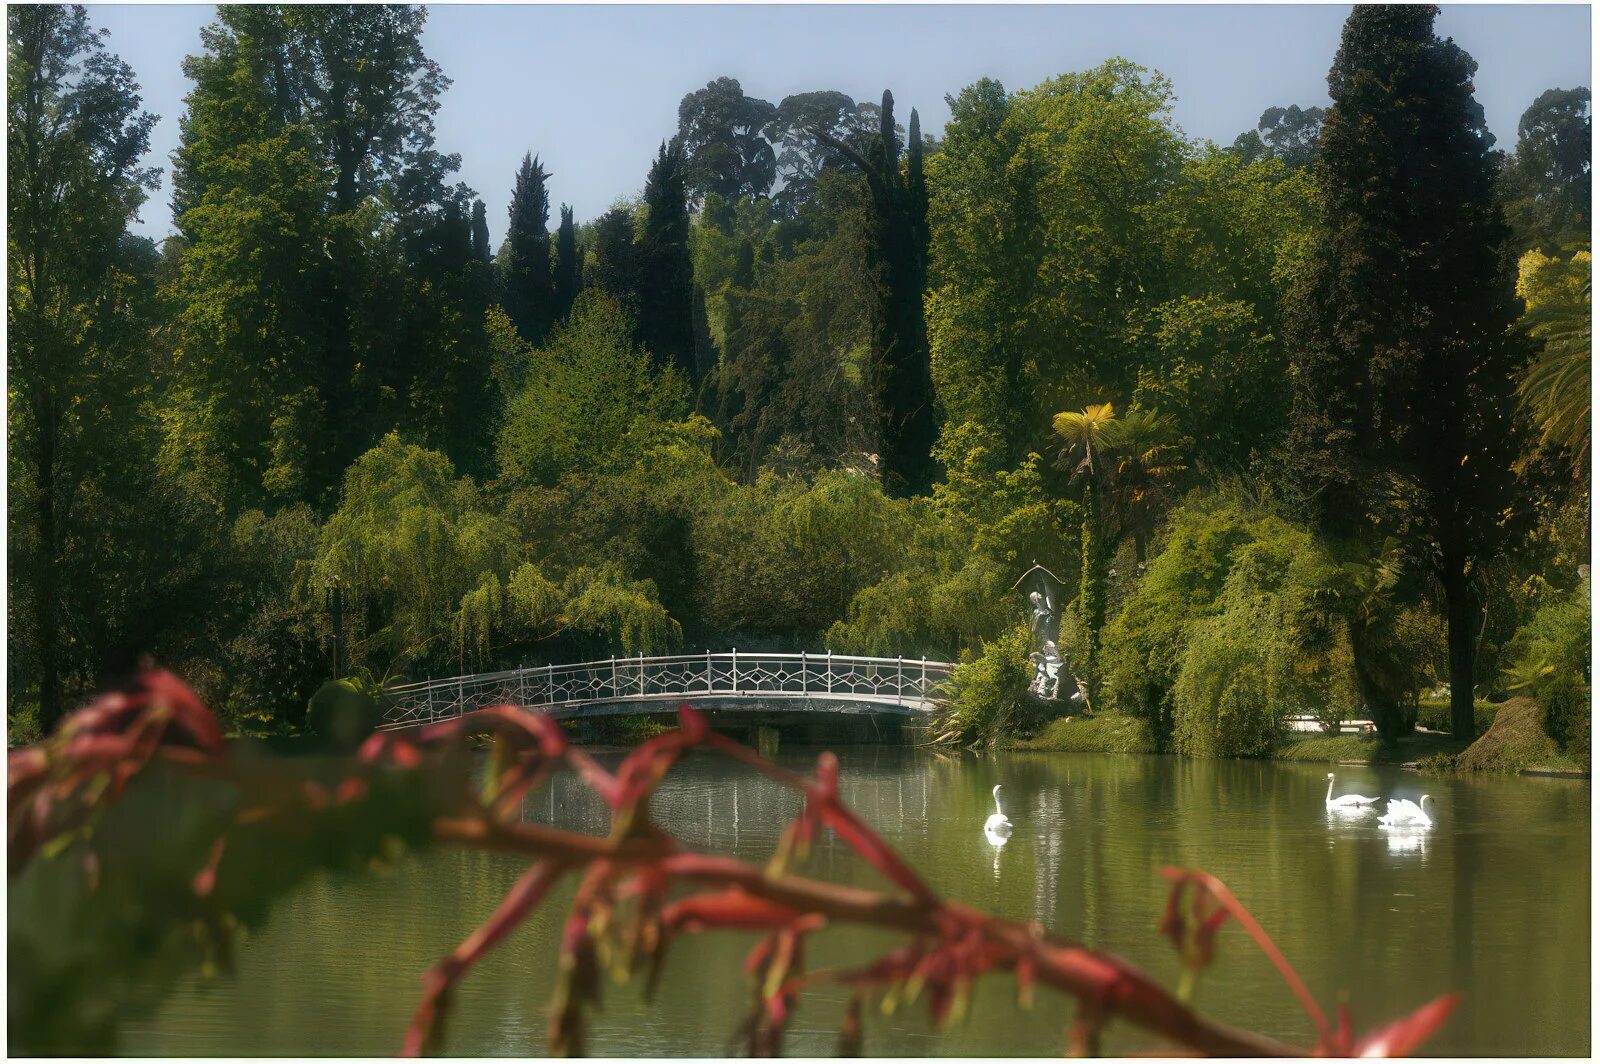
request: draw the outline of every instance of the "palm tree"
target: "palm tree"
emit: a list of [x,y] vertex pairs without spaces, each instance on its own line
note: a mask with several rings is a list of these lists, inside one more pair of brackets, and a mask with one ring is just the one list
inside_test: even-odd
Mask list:
[[1121,516],[1121,525],[1134,539],[1137,564],[1142,568],[1146,558],[1146,548],[1160,503],[1176,478],[1186,468],[1181,459],[1185,441],[1180,437],[1173,419],[1154,410],[1134,408],[1113,424],[1111,436],[1114,445],[1112,474],[1114,480],[1116,504]]
[[1088,405],[1082,412],[1060,412],[1052,420],[1053,429],[1063,442],[1057,460],[1058,468],[1071,469],[1073,479],[1083,476],[1083,515],[1081,529],[1082,562],[1077,607],[1087,635],[1085,670],[1094,686],[1100,629],[1104,622],[1105,600],[1105,580],[1095,495],[1109,478],[1111,456],[1116,444],[1117,424],[1112,403]]
[[1588,249],[1577,250],[1566,260],[1548,257],[1534,249],[1520,260],[1517,292],[1527,305],[1521,324],[1533,338],[1544,341],[1542,351],[1521,374],[1518,389],[1520,402],[1541,427],[1541,445],[1559,447],[1572,457],[1575,471],[1587,470],[1590,444],[1590,308],[1592,259]]
[[1057,462],[1059,468],[1072,470],[1073,478],[1083,473],[1092,481],[1105,467],[1108,453],[1113,447],[1117,424],[1112,403],[1088,405],[1082,412],[1062,412],[1055,415],[1052,422],[1053,431],[1064,440]]

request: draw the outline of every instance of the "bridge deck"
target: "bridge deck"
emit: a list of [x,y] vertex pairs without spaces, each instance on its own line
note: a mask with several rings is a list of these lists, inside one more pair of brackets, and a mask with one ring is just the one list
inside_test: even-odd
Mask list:
[[838,655],[741,653],[736,652],[618,658],[564,665],[548,665],[418,682],[389,688],[385,726],[396,727],[449,718],[494,704],[510,703],[564,717],[665,711],[681,701],[714,702],[718,708],[910,715],[933,711],[935,687],[950,676],[950,662]]

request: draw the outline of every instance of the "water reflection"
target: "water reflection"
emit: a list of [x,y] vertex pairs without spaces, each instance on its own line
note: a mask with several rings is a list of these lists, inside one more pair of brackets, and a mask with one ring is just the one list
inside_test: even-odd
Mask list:
[[[1465,1002],[1428,1050],[1441,1054],[1586,1055],[1589,1050],[1589,784],[1505,778],[1426,781],[1441,805],[1431,833],[1384,831],[1372,814],[1318,816],[1327,789],[1326,766],[1024,753],[978,758],[892,748],[840,749],[842,796],[947,897],[1115,951],[1171,986],[1178,973],[1170,943],[1153,932],[1167,891],[1158,871],[1165,864],[1207,869],[1234,889],[1325,1005],[1345,1000],[1363,1029],[1448,990],[1463,991]],[[126,1023],[121,1051],[136,1055],[387,1055],[395,1052],[416,1001],[419,975],[485,920],[523,867],[509,856],[440,849],[416,855],[391,876],[323,876],[306,885],[240,944],[236,977],[187,981],[156,1015]],[[596,1055],[721,1055],[736,1020],[726,1004],[749,996],[742,966],[749,936],[709,935],[674,944],[653,1004],[634,987],[607,987],[589,1045]],[[518,1055],[541,1050],[568,885],[476,969],[456,999],[447,1049],[463,1055]],[[690,846],[764,863],[803,798],[721,758],[696,755],[676,768],[651,806],[655,817]],[[1029,1055],[1056,1051],[1071,1008],[1044,994],[1030,1011],[1016,1008],[1014,985],[998,977],[979,983],[969,1023],[939,1033],[919,1007],[867,1016],[865,1051],[873,1055]],[[1295,1000],[1233,928],[1223,932],[1198,1005],[1215,1017],[1306,1045],[1315,1040]],[[524,805],[525,818],[604,835],[609,810],[577,780],[563,775]],[[784,1049],[796,1055],[830,1055],[845,994],[821,990],[805,999]],[[815,937],[807,967],[855,967],[899,942],[893,935],[839,927]],[[881,889],[882,879],[827,832],[818,837],[805,872],[837,882]],[[1420,797],[1417,775],[1373,767],[1341,776],[1341,790]],[[1015,825],[1008,839],[983,833],[997,780]],[[1138,1032],[1114,1025],[1104,1048],[1116,1056],[1152,1048]],[[813,769],[817,751],[785,750],[778,760],[800,772]]]
[[983,831],[988,844],[993,848],[993,870],[995,878],[998,879],[1000,872],[1000,851],[1009,841],[1010,837],[1009,833],[1001,833],[986,824]]
[[1385,836],[1389,854],[1426,853],[1427,829],[1414,826],[1402,826],[1385,830]]

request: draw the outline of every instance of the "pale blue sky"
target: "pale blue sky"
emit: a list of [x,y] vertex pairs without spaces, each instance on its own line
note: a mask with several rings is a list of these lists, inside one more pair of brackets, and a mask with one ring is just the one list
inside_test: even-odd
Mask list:
[[[679,98],[721,74],[737,77],[748,94],[774,101],[794,92],[833,88],[870,101],[892,88],[902,118],[917,106],[926,130],[939,131],[949,116],[944,97],[986,75],[1015,90],[1119,54],[1170,76],[1177,92],[1176,117],[1187,135],[1228,143],[1272,104],[1326,104],[1326,79],[1348,5],[1223,6],[843,6],[540,6],[431,4],[424,47],[453,81],[437,117],[438,147],[462,155],[460,176],[484,198],[495,243],[503,233],[514,170],[524,150],[537,151],[552,172],[551,203],[572,203],[581,222],[639,190],[659,141],[673,134]],[[1512,147],[1520,114],[1544,88],[1590,85],[1590,11],[1583,5],[1445,5],[1437,26],[1478,60],[1477,93],[1501,147]],[[136,70],[147,108],[160,115],[149,162],[168,168],[188,85],[179,62],[199,47],[199,30],[213,15],[213,5],[90,5],[91,20],[112,30],[110,46]],[[170,232],[169,182],[144,208],[141,230],[156,238]]]

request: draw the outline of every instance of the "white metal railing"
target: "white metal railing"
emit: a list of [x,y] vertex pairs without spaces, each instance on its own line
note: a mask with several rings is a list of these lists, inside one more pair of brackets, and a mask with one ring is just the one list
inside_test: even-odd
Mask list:
[[525,667],[513,670],[423,681],[387,688],[386,726],[426,723],[501,703],[558,711],[599,703],[687,699],[699,696],[777,696],[804,699],[816,696],[885,703],[930,711],[930,689],[949,676],[952,664],[928,659],[886,658],[822,654],[741,653],[736,650],[724,653],[614,658],[574,664]]

